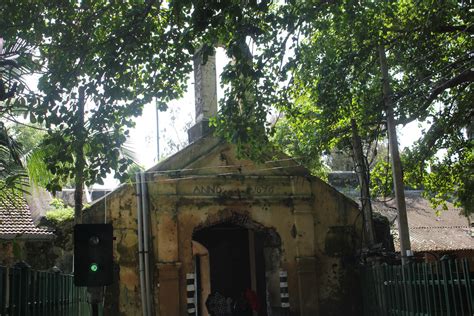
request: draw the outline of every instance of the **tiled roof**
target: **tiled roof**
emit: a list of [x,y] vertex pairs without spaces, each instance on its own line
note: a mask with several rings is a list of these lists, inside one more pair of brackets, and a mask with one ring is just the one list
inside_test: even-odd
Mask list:
[[[461,250],[474,249],[474,238],[470,236],[470,230],[468,227],[462,228],[453,227],[445,228],[432,227],[427,229],[420,229],[414,228],[410,229],[410,239],[413,252],[414,251],[432,251],[455,250]],[[398,244],[395,248],[399,248]]]
[[[417,252],[428,251],[456,250],[467,249],[474,249],[474,241],[468,219],[460,214],[461,210],[448,203],[448,209],[440,211],[437,216],[436,210],[431,207],[429,201],[422,197],[420,191],[405,191],[406,198],[407,214],[410,234],[410,238],[412,250]],[[385,203],[379,202],[373,202],[373,207],[374,211],[386,216],[393,225],[392,233],[394,236],[395,249],[399,252],[399,244],[397,220],[397,212],[395,208],[395,201],[392,200]]]
[[12,193],[0,192],[0,240],[9,240],[13,239],[30,240],[48,240],[54,238],[54,234],[50,231],[44,228],[39,228],[34,225],[30,211],[25,199],[21,193]]
[[[431,206],[429,201],[421,196],[422,191],[406,190],[405,193],[411,245],[412,250],[416,252],[452,250],[474,250],[474,240],[472,228],[470,228],[468,219],[460,214],[461,209],[455,208],[453,204],[447,203],[448,210],[439,210],[439,214]],[[346,195],[352,198],[360,204],[360,198],[358,190],[356,190],[357,184],[356,174],[353,172],[338,172],[330,174],[329,180],[333,186]],[[394,199],[383,202],[379,201],[372,201],[373,211],[378,213],[387,217],[392,226],[392,234],[394,238],[395,250],[400,251],[399,245],[396,204]]]

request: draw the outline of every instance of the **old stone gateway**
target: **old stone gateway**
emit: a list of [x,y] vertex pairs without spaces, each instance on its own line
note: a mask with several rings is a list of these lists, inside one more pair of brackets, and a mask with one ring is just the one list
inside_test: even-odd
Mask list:
[[[274,306],[288,305],[287,294],[286,290],[282,303],[279,273],[279,263],[281,240],[275,231],[252,222],[248,216],[237,213],[219,216],[219,223],[203,228],[198,228],[193,235],[193,253],[195,260],[195,282],[197,290],[195,300],[199,315],[207,315],[209,304],[205,304],[211,291],[221,293],[225,297],[231,298],[230,310],[238,309],[239,300],[245,302],[245,294],[248,289],[254,290],[258,303],[257,309],[265,310],[270,309]],[[244,306],[237,311],[239,315],[252,315],[251,308]],[[267,293],[271,298],[267,304]]]
[[261,164],[237,158],[235,147],[213,137],[204,137],[147,171],[134,183],[121,186],[85,211],[86,222],[113,223],[115,238],[114,253],[117,266],[116,283],[105,290],[105,308],[109,315],[208,315],[208,310],[217,306],[230,309],[243,302],[247,309],[242,308],[241,315],[358,315],[358,292],[354,258],[360,246],[361,220],[356,203],[347,198],[287,157],[281,156]]

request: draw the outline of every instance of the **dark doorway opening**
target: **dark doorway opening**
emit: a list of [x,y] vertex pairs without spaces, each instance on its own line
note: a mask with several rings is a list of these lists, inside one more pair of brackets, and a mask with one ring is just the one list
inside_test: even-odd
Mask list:
[[[258,313],[253,314],[251,310],[237,313],[234,315],[249,316],[255,315],[262,316],[266,316],[266,290],[265,269],[264,246],[264,232],[257,232],[241,226],[229,223],[223,223],[201,229],[194,233],[193,239],[206,247],[209,251],[211,290],[213,292],[218,292],[226,298],[230,298],[233,303],[243,299],[248,302],[245,293],[249,290],[255,294],[253,297],[258,303]],[[205,304],[205,302],[198,302],[198,304]]]

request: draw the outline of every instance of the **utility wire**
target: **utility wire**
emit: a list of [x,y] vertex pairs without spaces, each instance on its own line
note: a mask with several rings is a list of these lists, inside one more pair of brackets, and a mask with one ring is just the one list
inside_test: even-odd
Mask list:
[[[468,59],[467,58],[467,62],[462,64],[447,74],[441,77],[440,77],[438,81],[444,79],[448,79],[448,77],[452,75],[457,71],[467,66],[466,69],[468,69],[470,64],[474,64],[474,60]],[[395,102],[399,102],[399,101],[414,95],[416,94],[423,93],[423,91],[413,91],[413,92],[406,94],[402,94],[401,96],[397,96],[394,100]],[[416,82],[410,84],[415,85],[420,85],[422,82],[433,77],[434,76],[440,74],[438,73],[432,73],[432,74]],[[432,89],[433,88],[438,84],[438,82],[434,82],[430,84],[428,84],[428,88]],[[450,64],[440,69],[440,71],[452,65],[453,64]],[[412,89],[417,89],[420,87],[419,86],[415,88]],[[408,89],[403,92],[410,90]],[[397,93],[395,95],[399,94],[401,93]]]
[[[190,180],[207,178],[210,176],[216,177],[231,176],[243,176],[241,177],[250,176],[255,176],[255,174],[250,174],[246,175],[241,173],[228,172],[230,173],[224,173],[205,175],[196,175],[180,177],[170,178],[165,179],[149,180],[140,182],[132,181],[128,181],[123,184],[151,183],[155,183],[176,182],[184,180]],[[280,170],[294,168],[300,168],[303,166],[297,165],[293,166],[287,166],[279,167],[265,168],[252,171],[254,172],[258,172],[276,170]],[[153,174],[158,175],[161,173],[151,172],[144,172],[147,174]],[[290,175],[286,175],[287,177],[292,176]],[[215,166],[218,167],[220,166]],[[216,167],[211,167],[214,168]]]
[[[175,173],[187,171],[193,171],[210,169],[221,168],[227,168],[251,166],[255,166],[256,165],[252,163],[249,163],[245,164],[237,164],[231,165],[213,166],[205,167],[193,168],[171,169],[166,170],[148,171],[144,171],[144,173],[156,174]],[[290,157],[292,158],[288,158],[273,160],[268,160],[262,163],[266,164],[270,164],[280,162],[291,161],[295,161],[295,163],[297,159],[301,159],[304,157]],[[298,165],[299,168],[303,165]],[[292,167],[294,166],[290,166],[288,167]],[[262,170],[264,169],[260,169],[258,170]]]

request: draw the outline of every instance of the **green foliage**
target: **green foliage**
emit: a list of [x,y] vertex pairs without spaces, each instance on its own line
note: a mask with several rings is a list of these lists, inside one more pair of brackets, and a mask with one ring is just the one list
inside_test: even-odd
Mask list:
[[[1,189],[7,189],[22,190],[25,185],[27,185],[26,173],[23,167],[22,158],[23,153],[22,146],[7,127],[6,120],[16,113],[24,112],[26,101],[24,97],[21,93],[27,88],[23,77],[36,67],[31,59],[32,55],[29,50],[31,49],[26,42],[15,38],[1,38],[0,61],[0,175]],[[2,29],[2,33],[9,34],[9,30]]]
[[67,208],[51,210],[46,213],[46,218],[51,221],[55,223],[59,223],[72,220],[74,219],[74,209],[71,207],[67,207]]
[[[21,17],[23,23],[31,25],[36,20],[31,14],[35,5],[31,4],[20,4],[16,5],[11,2],[2,2],[0,5],[0,23],[2,46],[0,54],[0,173],[1,189],[24,190],[24,187],[28,185],[27,174],[24,168],[22,160],[25,150],[31,144],[22,145],[23,140],[17,138],[16,130],[8,128],[7,120],[12,120],[12,116],[26,113],[28,99],[24,94],[29,90],[25,81],[26,76],[38,70],[40,66],[35,60],[31,43],[31,33],[25,34],[25,37],[20,37],[18,29],[12,17]],[[20,12],[23,8],[25,12]]]
[[53,209],[60,209],[65,208],[65,205],[63,200],[59,198],[53,198],[49,204],[51,205]]
[[[421,184],[425,190],[425,195],[432,203],[434,207],[440,206],[445,210],[447,201],[453,202],[455,206],[462,207],[462,213],[467,216],[474,213],[474,199],[472,194],[474,186],[474,144],[472,140],[457,150],[449,149],[441,158],[436,156],[430,159],[427,164],[429,169],[422,165],[418,164],[407,164],[408,170],[412,173],[416,173],[418,178],[416,182]],[[420,160],[409,156],[410,162]],[[415,156],[419,152],[414,152],[410,154]]]
[[127,183],[131,184],[135,182],[136,180],[136,173],[139,172],[144,171],[144,167],[136,163],[133,163],[128,167],[127,172],[127,177],[124,179],[123,179],[121,183]]
[[321,153],[322,153],[324,149],[318,148],[318,144],[312,140],[311,125],[311,121],[307,121],[299,122],[302,124],[293,124],[286,118],[282,118],[276,123],[274,132],[271,140],[279,150],[296,159],[308,168],[312,174],[325,179],[327,178],[328,167],[324,164]]
[[47,153],[39,147],[38,149],[31,152],[27,155],[27,160],[26,167],[28,172],[28,176],[31,181],[36,184],[42,187],[47,187],[48,184],[53,180],[54,176],[51,172],[47,167],[45,163]]
[[51,182],[54,177],[45,163],[46,152],[43,149],[42,142],[47,134],[47,132],[37,124],[29,125],[18,124],[10,126],[10,130],[12,136],[22,149],[22,159],[25,166],[28,178],[31,182],[42,187],[46,187]]
[[371,194],[374,198],[381,197],[386,197],[393,196],[393,180],[390,162],[381,160],[380,159],[370,171],[371,182],[370,180],[370,188]]
[[46,212],[46,218],[51,221],[55,223],[59,223],[72,220],[74,219],[74,210],[72,207],[66,206],[62,200],[58,198],[53,198],[50,204],[52,207],[51,211]]
[[43,139],[47,133],[45,129],[38,125],[31,125],[15,124],[10,127],[10,132],[13,139],[21,145],[24,154],[28,154],[39,147]]
[[21,159],[22,152],[20,146],[9,134],[8,130],[3,123],[0,122],[0,190],[5,190],[9,189],[16,190],[22,190],[27,183],[26,174]]

